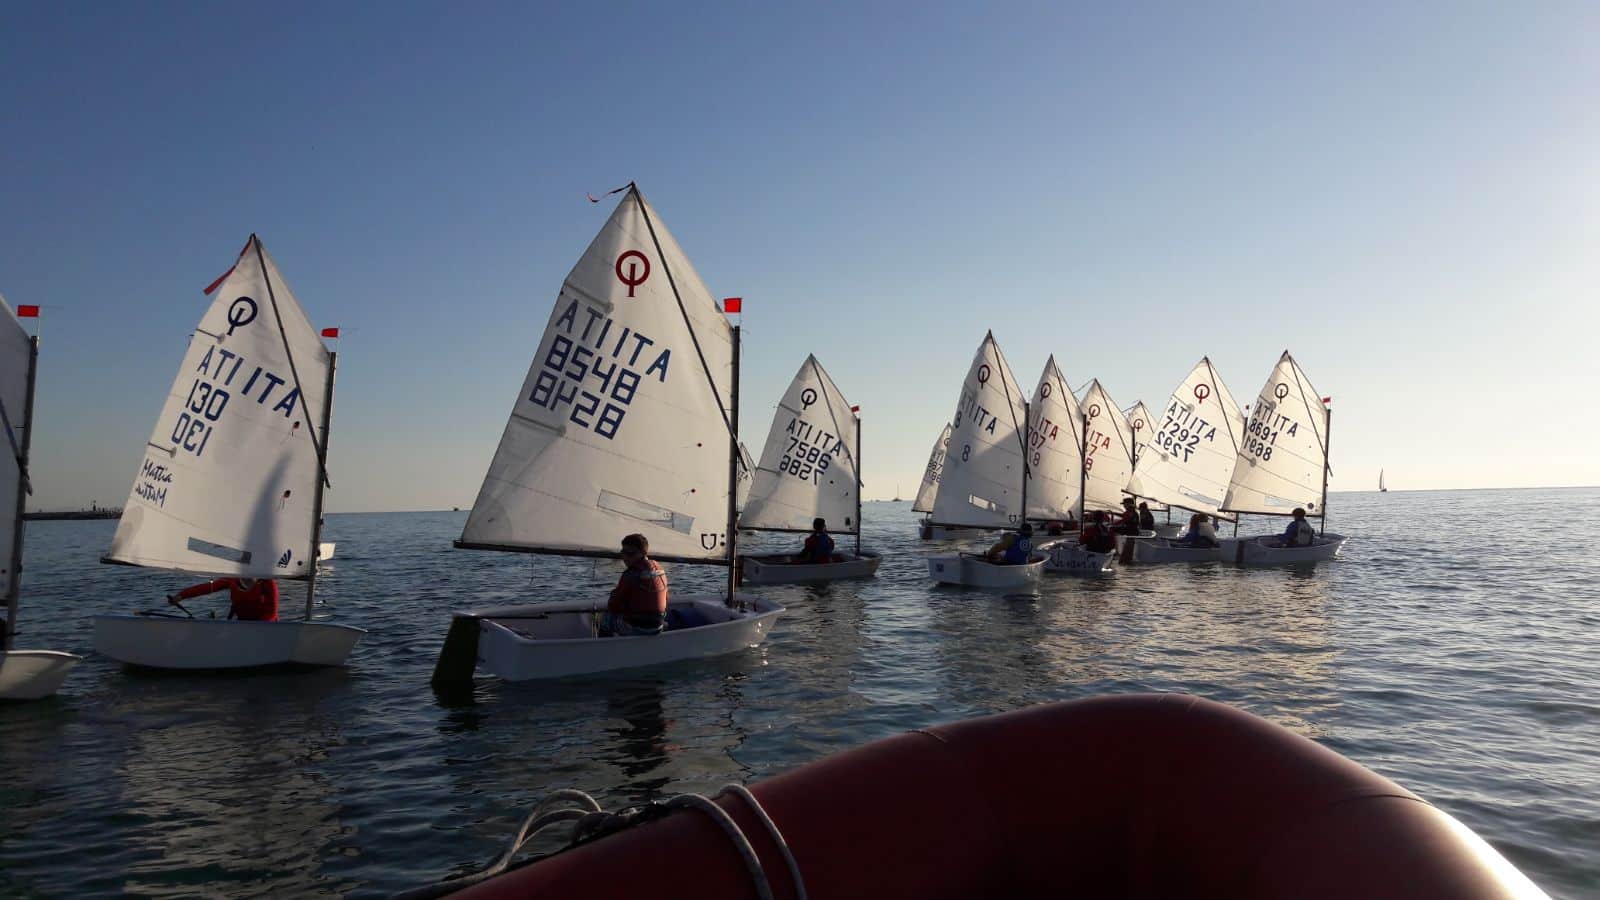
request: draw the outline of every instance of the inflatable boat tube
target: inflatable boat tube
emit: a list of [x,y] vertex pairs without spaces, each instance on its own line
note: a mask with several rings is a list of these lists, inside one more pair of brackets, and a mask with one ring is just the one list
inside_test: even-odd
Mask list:
[[[852,749],[756,784],[752,792],[782,832],[812,900],[868,897],[967,898],[971,897],[1224,898],[1498,898],[1546,896],[1466,826],[1396,784],[1283,727],[1218,703],[1178,695],[1126,695],[1047,705],[918,731]],[[676,812],[505,873],[454,895],[466,898],[743,898],[755,896],[750,873],[728,837],[708,815],[692,810]],[[743,800],[726,795],[717,801],[749,836],[779,900],[797,895],[778,846]]]

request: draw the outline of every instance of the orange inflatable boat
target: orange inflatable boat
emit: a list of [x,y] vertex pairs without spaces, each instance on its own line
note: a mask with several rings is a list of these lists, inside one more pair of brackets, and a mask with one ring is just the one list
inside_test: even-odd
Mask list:
[[[808,898],[1231,898],[1493,898],[1546,896],[1466,826],[1396,784],[1283,727],[1218,703],[1175,695],[1126,695],[1047,705],[913,732],[838,754],[752,786],[753,794],[789,849]],[[513,869],[453,896],[481,898],[746,898],[759,896],[750,865],[711,814],[680,810]],[[725,794],[716,801],[737,823],[758,857],[771,895],[782,900],[803,895],[776,839],[746,799]]]

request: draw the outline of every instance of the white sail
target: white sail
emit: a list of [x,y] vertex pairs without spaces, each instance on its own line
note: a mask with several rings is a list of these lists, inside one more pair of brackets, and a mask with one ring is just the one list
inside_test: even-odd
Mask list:
[[1314,517],[1322,515],[1322,492],[1327,462],[1328,409],[1288,351],[1284,352],[1259,394],[1245,426],[1231,480],[1222,508],[1231,512],[1288,515],[1298,506]]
[[947,423],[940,436],[932,447],[923,478],[911,509],[915,512],[931,513],[941,482],[952,430],[951,426]]
[[1081,402],[1081,408],[1087,419],[1085,464],[1087,471],[1083,509],[1090,510],[1121,511],[1124,490],[1133,471],[1131,429],[1120,409],[1096,378],[1088,387]]
[[736,509],[742,512],[747,504],[753,483],[755,464],[744,442],[738,443],[739,463],[736,486]]
[[1244,422],[1239,407],[1209,361],[1204,357],[1174,390],[1152,435],[1146,455],[1128,483],[1128,492],[1147,499],[1212,515],[1219,514],[1238,452]]
[[1080,410],[1075,397],[1051,355],[1046,363],[1030,403],[1028,440],[1030,472],[1028,499],[1028,517],[1037,521],[1061,520],[1077,515],[1081,480],[1082,443]]
[[1002,529],[1018,523],[1023,515],[1022,498],[1024,469],[1022,429],[1026,421],[1025,399],[991,332],[980,345],[964,382],[951,425],[952,431],[941,483],[931,517],[936,524]]
[[213,291],[214,300],[199,322],[141,459],[106,561],[199,573],[292,579],[308,577],[315,564],[314,523],[321,469],[318,453],[329,390],[330,354],[263,246],[253,235],[235,266]]
[[1378,490],[1381,492],[1386,490],[1384,478],[1384,471],[1380,468],[1380,475],[1378,481]]
[[[1124,417],[1128,422],[1132,438],[1135,474],[1137,473],[1140,462],[1151,439],[1155,423],[1141,400],[1124,411]],[[1168,507],[1163,503],[1146,501],[1149,509],[1153,511],[1165,511]]]
[[830,529],[839,533],[856,533],[858,468],[855,454],[857,421],[846,398],[812,355],[807,357],[778,405],[755,475],[751,498],[738,524],[749,529],[810,530],[814,517],[826,518]]
[[725,559],[732,437],[726,412],[732,386],[732,328],[671,234],[635,188],[630,189],[565,279],[461,538],[463,546],[567,552],[615,552],[623,535],[638,532],[648,537],[652,556],[698,559]]
[[[5,430],[5,440],[0,449],[6,461],[0,464],[0,569],[4,574],[4,584],[0,586],[10,597],[20,573],[13,566],[13,542],[23,522],[17,516],[19,496],[27,489],[22,454],[27,402],[27,385],[33,343],[5,299],[0,297],[0,392],[0,426]],[[4,641],[0,638],[0,650],[4,650]]]

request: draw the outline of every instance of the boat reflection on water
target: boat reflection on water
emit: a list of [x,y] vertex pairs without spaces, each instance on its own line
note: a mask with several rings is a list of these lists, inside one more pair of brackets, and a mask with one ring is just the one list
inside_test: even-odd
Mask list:
[[975,592],[935,592],[930,595],[931,629],[938,645],[936,661],[947,693],[959,703],[946,714],[951,718],[1041,702],[1111,692],[1180,690],[1248,708],[1311,737],[1319,736],[1314,721],[1326,721],[1338,702],[1332,675],[1337,651],[1328,611],[1327,576],[1314,569],[1245,570],[1214,565],[1125,568],[1109,579],[1046,578],[1038,599],[998,599]]
[[333,714],[353,688],[345,669],[314,671],[195,676],[133,671],[132,687],[121,703],[136,706],[146,725],[135,730],[104,729],[106,739],[126,741],[114,756],[116,796],[109,801],[127,830],[118,847],[123,870],[114,890],[135,895],[182,893],[204,884],[206,892],[241,890],[270,878],[274,894],[305,895],[329,889],[329,876],[322,868],[329,849],[347,840],[338,788],[325,768],[334,752],[346,745],[338,715]]

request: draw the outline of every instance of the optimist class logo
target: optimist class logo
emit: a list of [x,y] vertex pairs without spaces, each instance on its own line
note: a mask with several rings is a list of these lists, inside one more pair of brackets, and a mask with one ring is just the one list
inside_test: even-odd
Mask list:
[[[628,287],[628,298],[635,298],[635,288],[645,282],[649,276],[651,268],[648,258],[642,253],[636,250],[628,250],[619,255],[614,265],[614,270],[620,282]],[[626,272],[623,266],[626,262]]]

